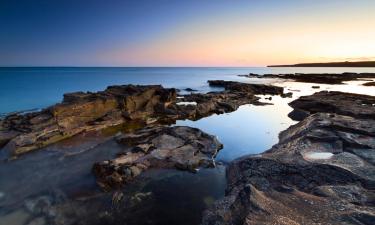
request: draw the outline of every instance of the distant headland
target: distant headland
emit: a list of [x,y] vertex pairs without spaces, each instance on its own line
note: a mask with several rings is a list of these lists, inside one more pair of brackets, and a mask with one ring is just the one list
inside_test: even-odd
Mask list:
[[337,62],[319,63],[303,63],[288,65],[270,65],[266,67],[375,67],[375,61],[360,61],[352,62],[347,61],[343,62]]

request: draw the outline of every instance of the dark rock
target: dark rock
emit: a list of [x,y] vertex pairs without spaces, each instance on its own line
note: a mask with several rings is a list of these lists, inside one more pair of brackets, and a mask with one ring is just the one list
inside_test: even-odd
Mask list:
[[348,81],[367,78],[375,78],[375,73],[344,73],[340,74],[324,73],[319,74],[315,73],[296,73],[294,74],[273,74],[255,75],[257,74],[242,75],[240,75],[244,77],[255,78],[270,78],[289,79],[293,80],[296,82],[316,83],[331,84],[343,84],[343,82]]
[[[339,92],[334,92],[322,91],[309,96],[304,96],[296,100],[292,101],[289,105],[294,108],[295,112],[291,113],[292,118],[300,120],[303,118],[302,114],[309,115],[318,112],[334,113],[338,114],[351,116],[361,118],[366,118],[371,119],[375,118],[375,97],[373,96],[355,94]],[[296,117],[295,115],[299,115],[301,117]]]
[[282,98],[292,98],[293,94],[292,92],[286,92],[288,93],[284,93],[280,95]]
[[279,95],[283,93],[283,88],[269,85],[251,84],[230,81],[216,80],[208,81],[210,86],[221,87],[226,90],[219,92],[212,92],[204,94],[193,94],[181,96],[178,100],[178,102],[188,102],[197,103],[194,105],[189,104],[187,105],[178,105],[169,107],[171,117],[182,119],[190,119],[195,120],[214,114],[218,114],[230,112],[237,110],[239,106],[246,104],[256,104],[262,105],[259,101],[260,98],[254,95]]
[[198,119],[215,113],[219,114],[236,110],[242,104],[260,104],[255,94],[283,94],[283,88],[265,85],[249,84],[227,81],[209,81],[210,85],[221,86],[226,91],[203,94],[192,94],[184,96],[184,101],[196,103],[192,105],[179,105],[175,89],[166,89],[159,85],[152,85],[142,86],[134,85],[110,86],[104,91],[95,93],[87,92],[80,92],[65,94],[63,102],[38,112],[23,114],[12,114],[0,121],[0,148],[2,145],[9,156],[14,156],[31,151],[73,136],[82,132],[93,131],[134,121],[144,125],[155,124],[173,123],[178,119]]
[[312,86],[313,89],[319,89],[321,87],[319,86]]
[[366,86],[375,86],[375,82],[367,82],[362,85]]
[[196,92],[197,90],[190,88],[185,88],[184,90],[188,92]]
[[207,167],[215,166],[214,158],[219,150],[222,148],[222,144],[213,136],[207,134],[195,128],[176,126],[174,127],[158,127],[138,130],[135,134],[124,134],[118,138],[118,142],[127,146],[144,149],[142,146],[147,146],[147,151],[129,151],[112,160],[96,163],[93,168],[94,174],[96,175],[98,184],[105,190],[121,187],[132,180],[146,170],[150,168],[175,168],[195,172],[195,169],[200,166]]
[[309,112],[299,109],[295,109],[291,111],[288,115],[288,117],[289,117],[294,120],[296,121],[300,121],[309,116],[310,114]]
[[[375,199],[374,189],[375,185],[375,117],[365,116],[374,114],[375,108],[371,102],[373,97],[339,93],[321,92],[311,96],[301,97],[303,104],[292,103],[291,107],[299,107],[310,101],[322,102],[321,113],[316,105],[301,108],[312,114],[279,134],[279,143],[260,156],[246,156],[232,162],[227,169],[227,176],[228,184],[225,198],[217,202],[210,208],[204,212],[202,225],[213,224],[326,224],[371,224],[375,215],[374,203]],[[360,105],[359,111],[353,110]],[[342,114],[326,113],[328,111]],[[363,101],[371,101],[364,105]],[[326,105],[335,105],[330,108]]]
[[241,92],[244,92],[256,94],[261,94],[280,95],[283,93],[283,89],[284,88],[275,86],[260,84],[252,84],[236,82],[232,81],[214,80],[209,80],[208,82],[210,86],[221,87],[225,88],[225,90]]

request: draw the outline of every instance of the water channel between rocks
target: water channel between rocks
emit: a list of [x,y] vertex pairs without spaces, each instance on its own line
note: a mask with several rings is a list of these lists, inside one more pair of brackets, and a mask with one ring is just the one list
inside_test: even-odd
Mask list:
[[228,163],[234,159],[249,154],[260,154],[278,142],[278,133],[296,123],[286,116],[291,110],[287,103],[300,96],[308,95],[321,90],[338,90],[357,93],[375,95],[373,87],[362,87],[362,81],[356,81],[341,85],[320,85],[319,89],[312,88],[313,84],[286,82],[276,84],[286,88],[286,92],[293,91],[293,98],[262,96],[263,102],[273,103],[265,106],[244,105],[234,112],[226,114],[214,115],[195,121],[177,121],[176,125],[196,127],[210,134],[218,136],[224,147],[219,153],[216,159],[218,163],[216,168],[199,170],[197,174],[168,169],[156,169],[146,172],[122,190],[123,196],[123,201],[117,202],[114,193],[105,193],[98,189],[91,171],[92,163],[113,158],[123,148],[113,140],[114,131],[106,130],[99,133],[87,133],[52,145],[42,150],[25,155],[16,160],[0,163],[0,225],[53,224],[170,224],[200,224],[202,212],[216,200],[224,196],[226,187],[225,168]]

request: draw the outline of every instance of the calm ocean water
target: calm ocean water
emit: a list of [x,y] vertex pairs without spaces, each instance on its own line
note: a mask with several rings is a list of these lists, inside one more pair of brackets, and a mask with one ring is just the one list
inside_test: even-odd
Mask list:
[[[275,84],[293,92],[293,98],[283,98],[274,95],[272,100],[266,100],[264,95],[262,100],[273,104],[264,106],[244,105],[234,112],[206,117],[197,121],[183,120],[177,121],[176,125],[182,125],[196,127],[210,134],[217,136],[224,146],[217,156],[218,165],[216,168],[204,169],[195,174],[173,170],[151,170],[132,183],[127,185],[122,191],[127,196],[135,196],[141,194],[150,194],[150,198],[141,201],[129,211],[126,207],[129,202],[123,202],[114,208],[111,202],[113,193],[104,193],[98,189],[92,170],[92,165],[96,162],[114,158],[117,153],[123,151],[123,147],[112,138],[112,134],[82,134],[25,155],[14,161],[0,161],[0,225],[25,225],[33,219],[43,219],[47,221],[59,221],[55,224],[76,224],[72,222],[94,225],[101,224],[100,218],[104,211],[114,218],[109,224],[123,224],[123,220],[129,224],[146,225],[172,224],[191,225],[200,224],[202,212],[216,200],[224,196],[226,186],[225,165],[234,159],[249,154],[260,154],[278,142],[278,133],[296,123],[287,116],[292,109],[287,103],[303,95],[309,95],[322,90],[333,90],[375,95],[373,87],[362,86],[363,81],[353,81],[343,85],[328,85],[320,84],[320,89],[311,88],[313,84],[285,82]],[[375,68],[0,68],[0,113],[46,107],[62,100],[63,93],[75,91],[94,91],[103,90],[107,85],[124,84],[161,84],[166,87],[185,88],[190,87],[204,92],[210,90],[206,81],[210,79],[238,80],[246,82],[263,82],[263,80],[238,77],[237,74],[260,73],[331,72],[337,73],[348,72],[375,72]],[[48,206],[41,212],[38,208],[38,201]]]
[[154,68],[149,67],[129,68],[96,68],[92,67],[78,68],[61,67],[45,68],[33,67],[35,68],[20,67],[22,68],[0,68],[0,114],[18,111],[36,109],[46,107],[61,101],[64,93],[78,91],[96,91],[103,90],[109,85],[132,84],[161,84],[166,87],[185,88],[189,87],[203,91],[209,91],[206,81],[210,79],[241,80],[246,79],[236,76],[240,74],[256,73],[260,74],[269,73],[321,72],[375,72],[375,68],[274,68],[258,67],[236,68],[211,67],[209,68]]

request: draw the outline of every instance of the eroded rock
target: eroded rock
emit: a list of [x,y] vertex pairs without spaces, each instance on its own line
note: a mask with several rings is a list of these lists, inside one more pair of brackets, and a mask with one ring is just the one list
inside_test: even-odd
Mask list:
[[344,73],[340,74],[330,73],[297,73],[293,74],[267,74],[261,75],[255,74],[243,75],[239,75],[243,77],[254,78],[269,78],[288,79],[292,80],[296,82],[315,83],[330,84],[343,84],[343,82],[361,79],[371,78],[375,78],[375,73]]
[[128,120],[145,120],[149,117],[156,116],[164,111],[168,105],[175,101],[176,93],[175,89],[166,89],[157,85],[143,86],[125,85],[123,86],[110,86],[105,91],[94,93],[86,93],[80,92],[65,94],[63,102],[50,107],[40,112],[30,113],[23,115],[14,114],[8,116],[1,122],[0,135],[0,142],[7,145],[4,149],[8,151],[10,155],[16,155],[27,152],[75,135],[84,131],[96,130],[123,123]]
[[93,168],[94,174],[96,175],[98,184],[105,190],[109,190],[115,188],[119,188],[132,180],[146,170],[150,168],[175,168],[195,172],[196,167],[214,167],[215,163],[214,158],[219,150],[222,148],[222,144],[213,136],[205,133],[195,128],[179,126],[173,127],[159,127],[142,129],[132,134],[125,134],[117,138],[118,142],[126,146],[130,147],[130,150],[125,152],[116,158],[112,160],[96,163]]
[[330,92],[326,91],[322,91],[308,96],[303,96],[298,99],[293,101],[289,105],[295,110],[288,115],[293,119],[297,120],[301,120],[307,116],[311,114],[319,112],[336,113],[336,114],[352,116],[358,118],[375,119],[375,96],[364,95],[348,93],[332,91]]
[[[242,104],[261,104],[255,94],[283,94],[283,88],[265,85],[249,84],[227,81],[209,81],[210,85],[220,86],[226,89],[223,91],[204,94],[193,94],[182,96],[177,100],[175,89],[166,89],[159,85],[150,85],[144,86],[134,85],[110,86],[104,91],[95,93],[87,92],[80,92],[65,94],[63,102],[50,107],[39,112],[9,115],[0,121],[0,147],[4,146],[3,150],[7,152],[9,156],[16,156],[45,146],[87,131],[98,130],[105,128],[135,121],[145,125],[165,123],[173,123],[178,119],[198,119],[216,113],[230,112],[235,110]],[[193,102],[196,104],[178,104],[182,102]]]
[[[325,97],[319,99],[323,102],[320,110],[325,113],[319,113],[319,107],[305,107],[310,114],[297,124],[280,133],[280,142],[260,156],[245,156],[231,163],[227,170],[228,185],[225,198],[217,202],[205,212],[202,224],[268,224],[371,224],[375,219],[375,166],[374,162],[375,152],[375,117],[364,116],[373,114],[375,109],[371,104],[362,105],[362,101],[373,98],[369,96],[361,96],[357,98],[348,93],[349,98],[345,100],[345,93],[331,93],[321,92]],[[341,109],[344,103],[334,103],[333,99],[337,97],[336,95],[340,95],[349,108],[358,104],[362,106],[358,111],[353,111]],[[318,102],[316,97],[308,96],[301,99],[311,99]],[[335,106],[328,108],[326,102]],[[301,104],[291,104],[293,108]],[[326,113],[327,111],[344,114]]]

